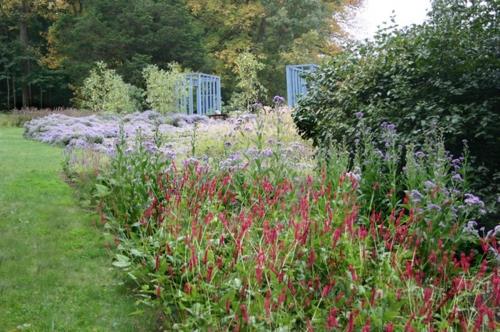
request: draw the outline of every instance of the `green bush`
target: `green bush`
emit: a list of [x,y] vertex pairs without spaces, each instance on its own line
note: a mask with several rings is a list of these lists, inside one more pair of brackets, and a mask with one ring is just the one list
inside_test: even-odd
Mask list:
[[146,82],[146,101],[151,108],[161,113],[175,112],[177,109],[177,99],[188,91],[182,89],[181,81],[182,79],[182,68],[176,63],[170,63],[168,71],[160,69],[155,65],[147,66],[143,71],[143,76]]
[[[403,136],[403,143],[421,143],[438,128],[442,127],[447,149],[457,156],[463,147],[463,140],[467,140],[476,174],[473,184],[485,194],[498,192],[500,176],[500,125],[500,49],[498,45],[498,25],[499,5],[494,1],[465,1],[435,1],[427,21],[421,25],[398,30],[392,28],[380,29],[374,40],[351,46],[320,69],[315,76],[309,94],[300,101],[294,117],[299,129],[304,137],[313,139],[316,145],[321,146],[333,141],[346,141],[351,144],[356,141],[357,126],[361,117],[369,128],[377,132],[383,122],[392,122]],[[498,200],[490,194],[492,205]]]
[[95,112],[102,111],[117,113],[130,113],[141,109],[140,102],[143,94],[142,90],[132,85],[125,83],[120,75],[113,70],[108,68],[104,62],[97,62],[96,67],[92,69],[88,77],[84,80],[83,85],[78,92],[77,101],[81,108],[88,109]]
[[244,52],[239,55],[235,62],[235,66],[233,71],[237,76],[236,92],[231,99],[231,107],[237,110],[249,110],[252,104],[259,102],[260,98],[266,98],[267,90],[259,80],[258,73],[264,69],[265,65],[259,61],[259,60],[256,56],[249,52]]

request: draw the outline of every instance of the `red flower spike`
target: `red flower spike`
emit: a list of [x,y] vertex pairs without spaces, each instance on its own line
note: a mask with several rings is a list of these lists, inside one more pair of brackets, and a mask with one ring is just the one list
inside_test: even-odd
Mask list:
[[271,312],[271,307],[272,303],[271,292],[269,289],[266,293],[265,302],[264,300],[264,305],[266,313],[266,315],[269,319]]
[[331,284],[327,284],[327,285],[323,287],[323,289],[321,293],[321,297],[323,297],[323,298],[328,296],[331,290],[333,285]]
[[326,324],[327,330],[331,330],[338,327],[339,326],[336,315],[337,315],[337,310],[336,308],[332,308],[331,310],[330,308],[329,315],[328,313]]
[[248,312],[247,309],[246,304],[241,304],[240,307],[240,309],[243,321],[247,324],[248,324],[249,320]]
[[316,259],[316,255],[314,249],[311,249],[309,254],[308,261],[308,267],[312,267],[314,264]]
[[350,271],[351,275],[353,281],[357,281],[358,279],[358,277],[354,268],[352,265],[348,265],[350,266],[348,267]]
[[158,272],[160,265],[160,259],[159,255],[156,255],[155,260],[155,271]]
[[349,315],[348,321],[347,332],[353,332],[354,330],[355,324],[354,326],[354,321],[358,313],[356,312],[351,311]]
[[362,332],[370,332],[371,330],[371,326],[370,319],[368,319],[362,329]]

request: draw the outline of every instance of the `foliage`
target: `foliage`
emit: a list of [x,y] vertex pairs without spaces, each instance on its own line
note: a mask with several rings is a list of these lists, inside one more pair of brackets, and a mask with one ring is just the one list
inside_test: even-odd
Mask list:
[[333,14],[343,13],[349,6],[357,6],[362,1],[356,0],[341,0],[337,1],[323,0],[295,0],[281,1],[259,0],[242,1],[232,0],[186,0],[194,16],[200,20],[205,28],[204,40],[207,50],[207,56],[213,71],[222,76],[226,83],[224,92],[230,94],[236,88],[236,76],[233,71],[236,61],[241,53],[249,50],[258,58],[262,58],[265,67],[262,74],[261,81],[264,87],[269,90],[270,96],[277,95],[283,95],[285,91],[285,77],[284,73],[285,65],[298,62],[313,63],[319,63],[323,55],[331,55],[338,51],[338,46],[332,42],[332,35],[338,36],[342,32],[337,20]]
[[141,71],[150,63],[163,67],[174,61],[191,68],[203,69],[205,61],[205,53],[201,38],[202,28],[192,17],[186,7],[183,0],[164,1],[144,0],[117,0],[105,1],[94,0],[86,2],[80,12],[74,13],[70,11],[61,16],[49,29],[50,58],[55,65],[61,66],[67,70],[73,84],[80,85],[82,77],[86,75],[96,61],[104,61],[119,73],[127,82],[142,87]]
[[[377,132],[384,121],[394,123],[403,136],[404,143],[420,144],[438,128],[442,128],[447,148],[456,156],[463,147],[463,140],[467,140],[477,174],[469,179],[474,183],[476,189],[483,189],[482,194],[498,193],[500,156],[499,129],[500,113],[499,73],[498,24],[499,8],[495,1],[436,1],[427,21],[421,25],[399,30],[390,27],[380,30],[373,41],[367,41],[359,45],[354,45],[322,67],[314,78],[309,95],[301,100],[295,115],[296,122],[304,137],[313,138],[318,146],[332,141],[354,143],[361,116],[366,125]],[[490,199],[491,204],[496,204],[497,196]]]
[[233,96],[231,102],[231,106],[236,109],[249,111],[252,104],[258,103],[261,99],[266,97],[267,90],[261,83],[258,76],[259,72],[263,70],[265,66],[250,52],[244,52],[239,55],[235,61],[234,73],[236,74],[237,79],[236,88],[236,92]]
[[109,69],[107,65],[103,62],[97,62],[94,69],[91,70],[89,75],[84,81],[82,86],[79,90],[78,97],[78,102],[83,109],[88,109],[95,112],[104,111],[118,113],[130,113],[140,109],[139,98],[142,98],[142,92],[137,88],[124,82],[122,78],[113,69]]
[[178,98],[180,98],[188,92],[183,89],[182,80],[183,79],[182,68],[176,63],[172,63],[168,65],[168,71],[163,70],[154,65],[147,66],[143,71],[143,75],[146,82],[146,101],[151,108],[163,114],[177,112],[177,104]]
[[0,3],[0,110],[9,110],[23,106],[25,107],[35,105],[41,108],[51,105],[65,106],[69,104],[70,92],[67,85],[67,78],[61,70],[49,70],[43,59],[46,43],[43,33],[35,33],[31,30],[43,31],[50,23],[53,15],[60,10],[63,1],[48,6],[49,2],[44,0],[31,1],[5,0]]
[[[495,230],[484,236],[474,229],[472,220],[480,213],[484,203],[466,190],[466,159],[449,161],[439,137],[417,152],[412,144],[406,147],[407,155],[404,161],[398,150],[398,136],[392,125],[386,124],[379,139],[368,131],[363,131],[359,143],[360,155],[350,167],[350,153],[341,146],[331,146],[319,155],[317,172],[308,175],[281,159],[281,141],[268,142],[261,125],[257,127],[254,142],[259,154],[249,155],[243,167],[223,168],[217,163],[188,159],[180,167],[151,150],[147,152],[140,141],[137,150],[128,154],[120,147],[109,169],[101,172],[97,187],[100,210],[109,230],[119,238],[114,266],[124,270],[134,283],[143,303],[156,306],[163,312],[164,325],[183,330],[205,329],[298,330],[316,329],[377,330],[471,329],[486,330],[495,328],[495,311],[500,303],[500,281],[495,261],[498,256]],[[380,151],[373,141],[385,140],[387,144]],[[404,164],[404,173],[397,172],[399,164]]]
[[290,62],[318,62],[323,54],[331,55],[338,49],[332,41],[331,34],[338,36],[341,32],[338,16],[352,5],[356,6],[361,0],[302,0],[284,1],[254,0],[248,1],[224,0],[172,0],[168,1],[146,0],[89,0],[85,1],[67,0],[2,0],[0,6],[0,109],[24,106],[69,106],[71,97],[97,61],[105,62],[129,83],[145,89],[141,71],[147,66],[153,64],[163,69],[174,60],[185,67],[222,76],[224,100],[229,100],[236,87],[236,74],[232,71],[239,53],[249,50],[264,61],[265,69],[261,75],[262,83],[273,95],[284,93],[284,66]]

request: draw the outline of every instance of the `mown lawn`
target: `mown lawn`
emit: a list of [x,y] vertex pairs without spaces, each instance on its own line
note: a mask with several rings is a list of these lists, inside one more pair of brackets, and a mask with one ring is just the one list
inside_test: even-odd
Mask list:
[[60,173],[62,158],[61,149],[23,139],[21,128],[0,128],[0,331],[13,331],[20,329],[32,331],[136,331],[151,330],[151,326],[147,326],[145,316],[131,315],[136,309],[133,298],[126,295],[126,291],[110,265],[111,259],[105,248],[102,233],[95,225],[97,216],[78,207],[71,188],[64,181]]

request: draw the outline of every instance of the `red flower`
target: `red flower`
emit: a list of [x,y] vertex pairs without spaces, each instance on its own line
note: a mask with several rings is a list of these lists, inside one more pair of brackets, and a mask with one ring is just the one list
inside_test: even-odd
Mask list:
[[357,281],[358,279],[356,272],[353,266],[352,265],[348,265],[350,266],[348,267],[350,271],[353,281]]
[[326,325],[328,330],[332,330],[334,328],[338,327],[339,325],[336,317],[337,313],[337,309],[335,308],[331,308],[333,309],[330,309],[327,319]]
[[327,297],[330,292],[331,289],[333,285],[331,284],[327,284],[327,285],[323,287],[323,289],[321,293],[321,297]]
[[240,306],[240,310],[242,315],[242,318],[245,323],[248,323],[249,321],[249,319],[246,305],[245,304],[241,304]]
[[266,293],[266,296],[264,304],[265,310],[266,312],[266,316],[269,317],[271,312],[271,303],[272,305],[271,293],[269,289]]
[[368,319],[364,326],[363,325],[362,332],[370,332],[371,330],[370,323],[370,319]]

